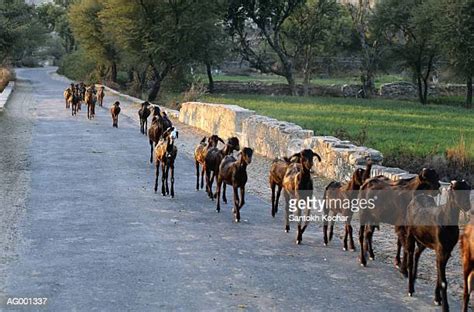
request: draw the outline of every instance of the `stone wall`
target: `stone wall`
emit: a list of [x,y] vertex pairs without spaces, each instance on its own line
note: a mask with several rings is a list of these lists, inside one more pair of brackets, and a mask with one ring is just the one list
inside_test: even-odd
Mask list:
[[238,136],[240,139],[240,134],[242,131],[242,121],[248,117],[255,114],[255,112],[235,105],[230,105],[212,104],[196,102],[188,102],[182,104],[179,115],[179,121],[184,123],[201,129],[209,133],[216,134],[225,139],[232,136]]

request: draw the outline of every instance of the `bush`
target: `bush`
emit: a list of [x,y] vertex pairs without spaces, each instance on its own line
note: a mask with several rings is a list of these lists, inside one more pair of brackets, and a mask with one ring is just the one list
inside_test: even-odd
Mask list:
[[97,80],[96,73],[95,69],[97,64],[92,58],[86,56],[83,50],[79,49],[70,54],[65,55],[61,60],[58,69],[58,73],[64,75],[69,78],[73,80],[89,82]]
[[15,79],[14,73],[10,70],[6,68],[0,68],[0,92],[3,92],[4,88],[5,88],[9,81],[11,81]]

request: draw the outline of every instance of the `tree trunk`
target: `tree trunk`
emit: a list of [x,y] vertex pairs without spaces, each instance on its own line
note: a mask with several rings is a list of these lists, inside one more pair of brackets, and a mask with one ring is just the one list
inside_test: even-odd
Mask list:
[[152,88],[149,93],[148,97],[148,101],[151,102],[155,100],[156,99],[161,87],[161,85],[162,79],[158,78],[157,77],[153,84]]
[[116,62],[112,62],[111,65],[111,67],[110,78],[112,82],[117,82],[117,66]]
[[423,104],[427,104],[428,92],[428,79],[424,78],[426,79],[423,79],[423,89],[424,87],[423,94]]
[[421,76],[418,72],[417,76],[417,80],[418,92],[419,100],[421,104],[424,104],[423,94],[425,93],[423,91],[422,80]]
[[466,106],[467,108],[471,108],[472,106],[473,86],[473,80],[472,76],[469,76],[467,79],[467,87],[466,102]]
[[213,93],[214,91],[214,83],[213,79],[212,72],[211,64],[208,62],[206,62],[206,69],[209,83],[208,84],[208,88],[210,93]]
[[299,95],[298,94],[295,80],[292,73],[287,73],[285,77],[286,77],[290,90],[290,95],[295,96]]

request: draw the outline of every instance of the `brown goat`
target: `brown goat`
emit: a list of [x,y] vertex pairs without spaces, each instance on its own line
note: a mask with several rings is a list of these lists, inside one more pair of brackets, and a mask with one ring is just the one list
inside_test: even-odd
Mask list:
[[[347,241],[349,236],[350,246],[350,250],[355,251],[355,246],[353,238],[353,230],[351,223],[353,212],[351,208],[345,209],[342,205],[337,203],[337,200],[349,200],[352,202],[353,199],[357,198],[357,193],[362,185],[370,176],[372,164],[370,160],[369,160],[365,169],[359,168],[355,170],[350,181],[342,184],[339,182],[333,181],[326,187],[324,195],[325,204],[324,211],[324,216],[329,216],[330,212],[334,216],[340,214],[346,217],[344,238],[343,243],[343,249],[344,251],[348,250],[348,246]],[[327,245],[328,241],[332,240],[333,235],[334,221],[330,221],[329,232],[329,239],[328,236],[328,221],[324,219],[323,229],[324,239],[324,244]]]
[[[234,206],[233,210],[235,222],[240,222],[240,210],[245,203],[245,186],[248,178],[246,168],[252,162],[253,149],[244,146],[237,159],[231,155],[226,156],[221,162],[217,179],[217,205],[216,210],[220,213],[220,197],[221,187],[223,187],[223,201],[227,202],[225,195],[225,191],[226,185],[231,185],[233,189],[234,202]],[[239,196],[239,188],[240,190],[240,199]]]
[[294,162],[299,162],[299,156],[297,157],[288,158],[283,156],[283,159],[278,159],[273,160],[269,173],[269,182],[272,194],[271,195],[272,208],[271,212],[273,218],[278,211],[278,204],[281,193],[283,186],[283,179],[287,169],[290,164]]
[[91,87],[88,87],[86,91],[84,100],[87,106],[87,117],[88,119],[92,119],[95,118],[95,114],[96,96],[94,92],[96,90]]
[[[285,218],[285,230],[287,233],[290,229],[289,221],[290,207],[290,197],[295,198],[297,202],[304,197],[312,196],[313,188],[313,184],[311,172],[314,163],[313,158],[316,157],[321,161],[321,157],[310,149],[306,149],[290,157],[298,157],[299,161],[298,163],[293,163],[289,165],[285,173],[283,180],[284,195],[286,204],[285,209],[286,213]],[[307,219],[303,227],[301,220],[297,220],[298,222],[297,228],[296,243],[301,244],[303,234],[308,225]],[[301,217],[301,209],[297,208],[296,211],[298,219]],[[309,216],[310,210],[307,206],[305,210],[306,216]]]
[[[201,190],[204,184],[205,166],[205,160],[208,150],[214,147],[217,147],[219,141],[225,144],[225,142],[217,135],[212,135],[209,137],[204,137],[196,147],[194,151],[194,155],[196,170],[196,190],[199,190],[199,179],[200,173],[199,166],[202,165],[201,176]],[[207,139],[207,144],[206,142]]]
[[467,312],[468,310],[469,301],[471,292],[474,292],[474,220],[471,212],[471,219],[470,223],[466,225],[463,235],[461,237],[461,254],[463,266],[463,278],[464,282],[463,301],[463,310],[461,311]]
[[104,106],[103,105],[103,100],[105,96],[105,87],[103,86],[101,86],[97,92],[97,100],[100,107]]
[[[414,197],[407,207],[406,224],[406,242],[408,253],[408,270],[409,274],[408,291],[408,295],[412,296],[414,292],[414,286],[417,275],[418,262],[422,252],[427,248],[433,249],[436,253],[437,283],[435,293],[435,304],[442,305],[443,311],[449,311],[448,298],[447,293],[446,266],[453,250],[459,239],[459,221],[460,209],[466,212],[471,209],[470,196],[471,186],[464,181],[452,181],[448,193],[447,204],[437,207],[435,201],[432,197],[425,194],[421,194]],[[415,242],[418,247],[415,254]]]
[[150,106],[150,103],[146,101],[141,104],[141,107],[138,112],[140,123],[140,132],[145,135],[147,134],[147,120],[151,113],[151,111],[148,107]]
[[[157,192],[159,173],[160,165],[161,163],[162,175],[162,196],[170,195],[174,199],[174,165],[178,150],[174,143],[174,142],[178,137],[178,131],[173,127],[169,127],[163,134],[163,138],[159,142],[155,148],[155,182],[154,189],[155,193]],[[168,183],[168,177],[171,170],[171,189],[169,188]]]
[[438,175],[435,170],[424,168],[420,172],[416,177],[406,180],[393,181],[383,176],[379,176],[369,179],[361,186],[361,190],[359,194],[359,199],[372,200],[374,203],[374,209],[362,209],[359,213],[360,222],[359,235],[359,241],[361,248],[359,260],[362,266],[366,266],[366,252],[368,251],[371,259],[375,258],[372,245],[372,238],[374,229],[380,223],[386,223],[395,225],[396,232],[398,236],[397,245],[397,254],[395,259],[395,263],[402,273],[406,275],[406,252],[404,252],[403,262],[400,267],[400,255],[402,244],[404,240],[404,223],[406,215],[407,205],[411,200],[415,191],[424,190],[434,192],[438,192],[440,186]]
[[64,92],[63,94],[65,99],[65,105],[66,109],[69,109],[72,101],[73,91],[72,89],[68,87]]
[[153,117],[151,126],[148,130],[148,134],[150,147],[150,163],[153,163],[153,153],[154,147],[159,141],[163,134],[168,128],[172,127],[172,123],[167,118],[165,119],[160,113],[159,107],[155,106],[153,112]]
[[220,164],[226,155],[231,155],[234,150],[237,151],[241,148],[237,137],[230,137],[222,149],[219,149],[216,147],[209,149],[206,155],[205,160],[206,184],[206,191],[209,197],[213,200],[216,195],[212,191],[212,185],[214,180],[218,178]]
[[110,110],[113,122],[113,127],[119,128],[118,127],[118,119],[121,109],[119,105],[120,105],[119,101],[117,101],[111,106]]

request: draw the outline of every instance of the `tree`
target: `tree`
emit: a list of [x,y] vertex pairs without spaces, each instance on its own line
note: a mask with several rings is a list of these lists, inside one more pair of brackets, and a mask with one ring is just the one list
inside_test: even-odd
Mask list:
[[[141,0],[137,1],[119,0],[104,0],[105,8],[99,15],[113,39],[122,52],[132,56],[145,65],[140,76],[144,79],[148,75],[152,83],[148,96],[149,101],[155,100],[160,90],[163,81],[173,69],[187,64],[198,59],[212,64],[216,49],[213,45],[213,32],[206,33],[218,21],[206,18],[205,10],[210,10],[212,4],[211,0],[198,2],[191,0]],[[206,50],[202,45],[207,45]]]
[[18,61],[34,53],[44,40],[46,31],[39,21],[37,13],[34,7],[19,1],[0,1],[0,60],[2,64]]
[[473,86],[474,66],[474,0],[446,0],[434,2],[435,13],[438,18],[435,24],[436,28],[436,39],[440,44],[446,58],[453,69],[461,76],[465,78],[467,86],[466,101],[466,107],[472,107]]
[[70,53],[76,49],[74,37],[70,28],[67,13],[67,6],[51,3],[45,3],[37,7],[38,15],[40,20],[47,29],[51,32],[55,32],[59,37],[66,53]]
[[[305,0],[269,0],[265,1],[249,0],[230,0],[227,20],[230,33],[236,38],[241,56],[255,68],[265,73],[272,73],[286,78],[292,95],[297,95],[296,84],[294,74],[294,55],[289,49],[288,42],[283,32],[284,24],[305,2]],[[262,44],[258,43],[262,40]],[[270,49],[269,53],[266,49]]]
[[103,23],[99,18],[99,14],[104,8],[103,4],[97,0],[85,0],[71,4],[68,15],[70,23],[74,36],[89,56],[96,59],[100,65],[98,69],[101,73],[105,71],[108,72],[108,77],[112,82],[117,82],[117,74],[118,52],[114,43],[104,29]]
[[375,13],[372,22],[379,33],[382,34],[390,48],[391,56],[395,59],[399,60],[403,65],[409,67],[413,72],[417,82],[419,101],[423,104],[427,103],[430,74],[439,52],[439,48],[434,35],[434,21],[435,17],[432,13],[431,0],[385,0],[378,3],[375,7]]
[[314,67],[314,60],[318,55],[330,50],[334,51],[334,47],[330,42],[337,32],[342,29],[341,24],[344,24],[343,11],[340,5],[334,0],[307,0],[304,4],[297,9],[289,18],[283,30],[288,41],[293,47],[292,55],[294,56],[296,67],[301,68],[303,75],[304,90],[305,96],[308,95],[309,86]]

